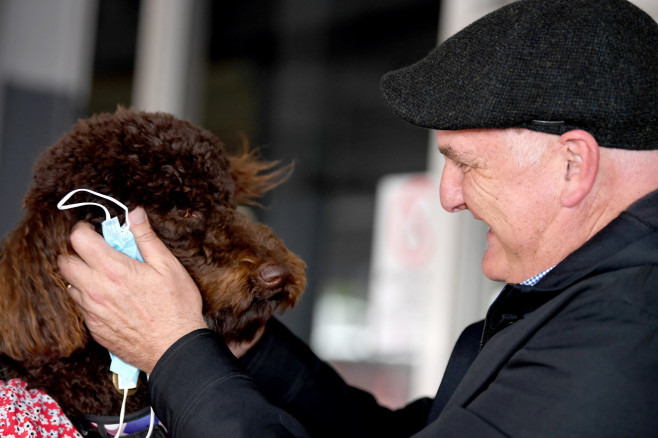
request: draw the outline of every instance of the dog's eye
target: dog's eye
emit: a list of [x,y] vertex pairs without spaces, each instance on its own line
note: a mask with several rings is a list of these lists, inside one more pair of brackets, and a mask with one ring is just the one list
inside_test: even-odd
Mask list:
[[197,217],[196,214],[189,209],[181,210],[179,209],[178,211],[179,215],[183,217],[184,218],[192,218]]

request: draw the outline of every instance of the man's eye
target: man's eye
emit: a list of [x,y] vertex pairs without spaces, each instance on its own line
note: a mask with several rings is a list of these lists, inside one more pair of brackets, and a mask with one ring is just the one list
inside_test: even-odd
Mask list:
[[458,168],[458,169],[464,173],[466,173],[475,167],[476,167],[475,163],[463,162],[451,157],[446,157],[446,162],[451,163],[449,164]]

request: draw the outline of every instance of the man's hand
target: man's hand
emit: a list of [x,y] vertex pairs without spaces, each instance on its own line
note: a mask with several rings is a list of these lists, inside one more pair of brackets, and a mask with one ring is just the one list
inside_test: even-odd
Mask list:
[[186,334],[200,328],[207,328],[202,315],[202,300],[197,287],[185,269],[154,233],[142,208],[138,207],[130,213],[131,230],[145,262],[139,262],[111,248],[97,232],[87,223],[77,223],[71,234],[71,243],[78,256],[62,256],[59,260],[60,270],[70,285],[69,294],[79,305],[85,317],[86,324],[95,340],[127,362],[150,374],[159,359],[172,344]]

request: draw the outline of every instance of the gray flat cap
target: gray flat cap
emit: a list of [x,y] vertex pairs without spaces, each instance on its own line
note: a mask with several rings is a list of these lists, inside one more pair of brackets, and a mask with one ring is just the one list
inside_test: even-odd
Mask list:
[[394,112],[405,120],[421,127],[452,130],[462,129],[523,127],[543,132],[559,134],[575,128],[591,132],[601,146],[628,149],[658,149],[658,24],[644,12],[626,0],[520,0],[483,17],[444,42],[415,64],[386,74],[381,80],[382,94]]

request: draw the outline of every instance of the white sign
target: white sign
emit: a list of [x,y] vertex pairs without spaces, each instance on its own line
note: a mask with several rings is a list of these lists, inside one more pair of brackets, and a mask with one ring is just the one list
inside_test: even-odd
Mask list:
[[426,292],[427,286],[431,281],[430,275],[438,244],[438,233],[432,213],[438,200],[438,185],[424,174],[389,175],[380,181],[377,192],[371,273],[369,292],[369,315],[374,354],[408,362],[411,357],[421,346],[424,336],[427,299]]

